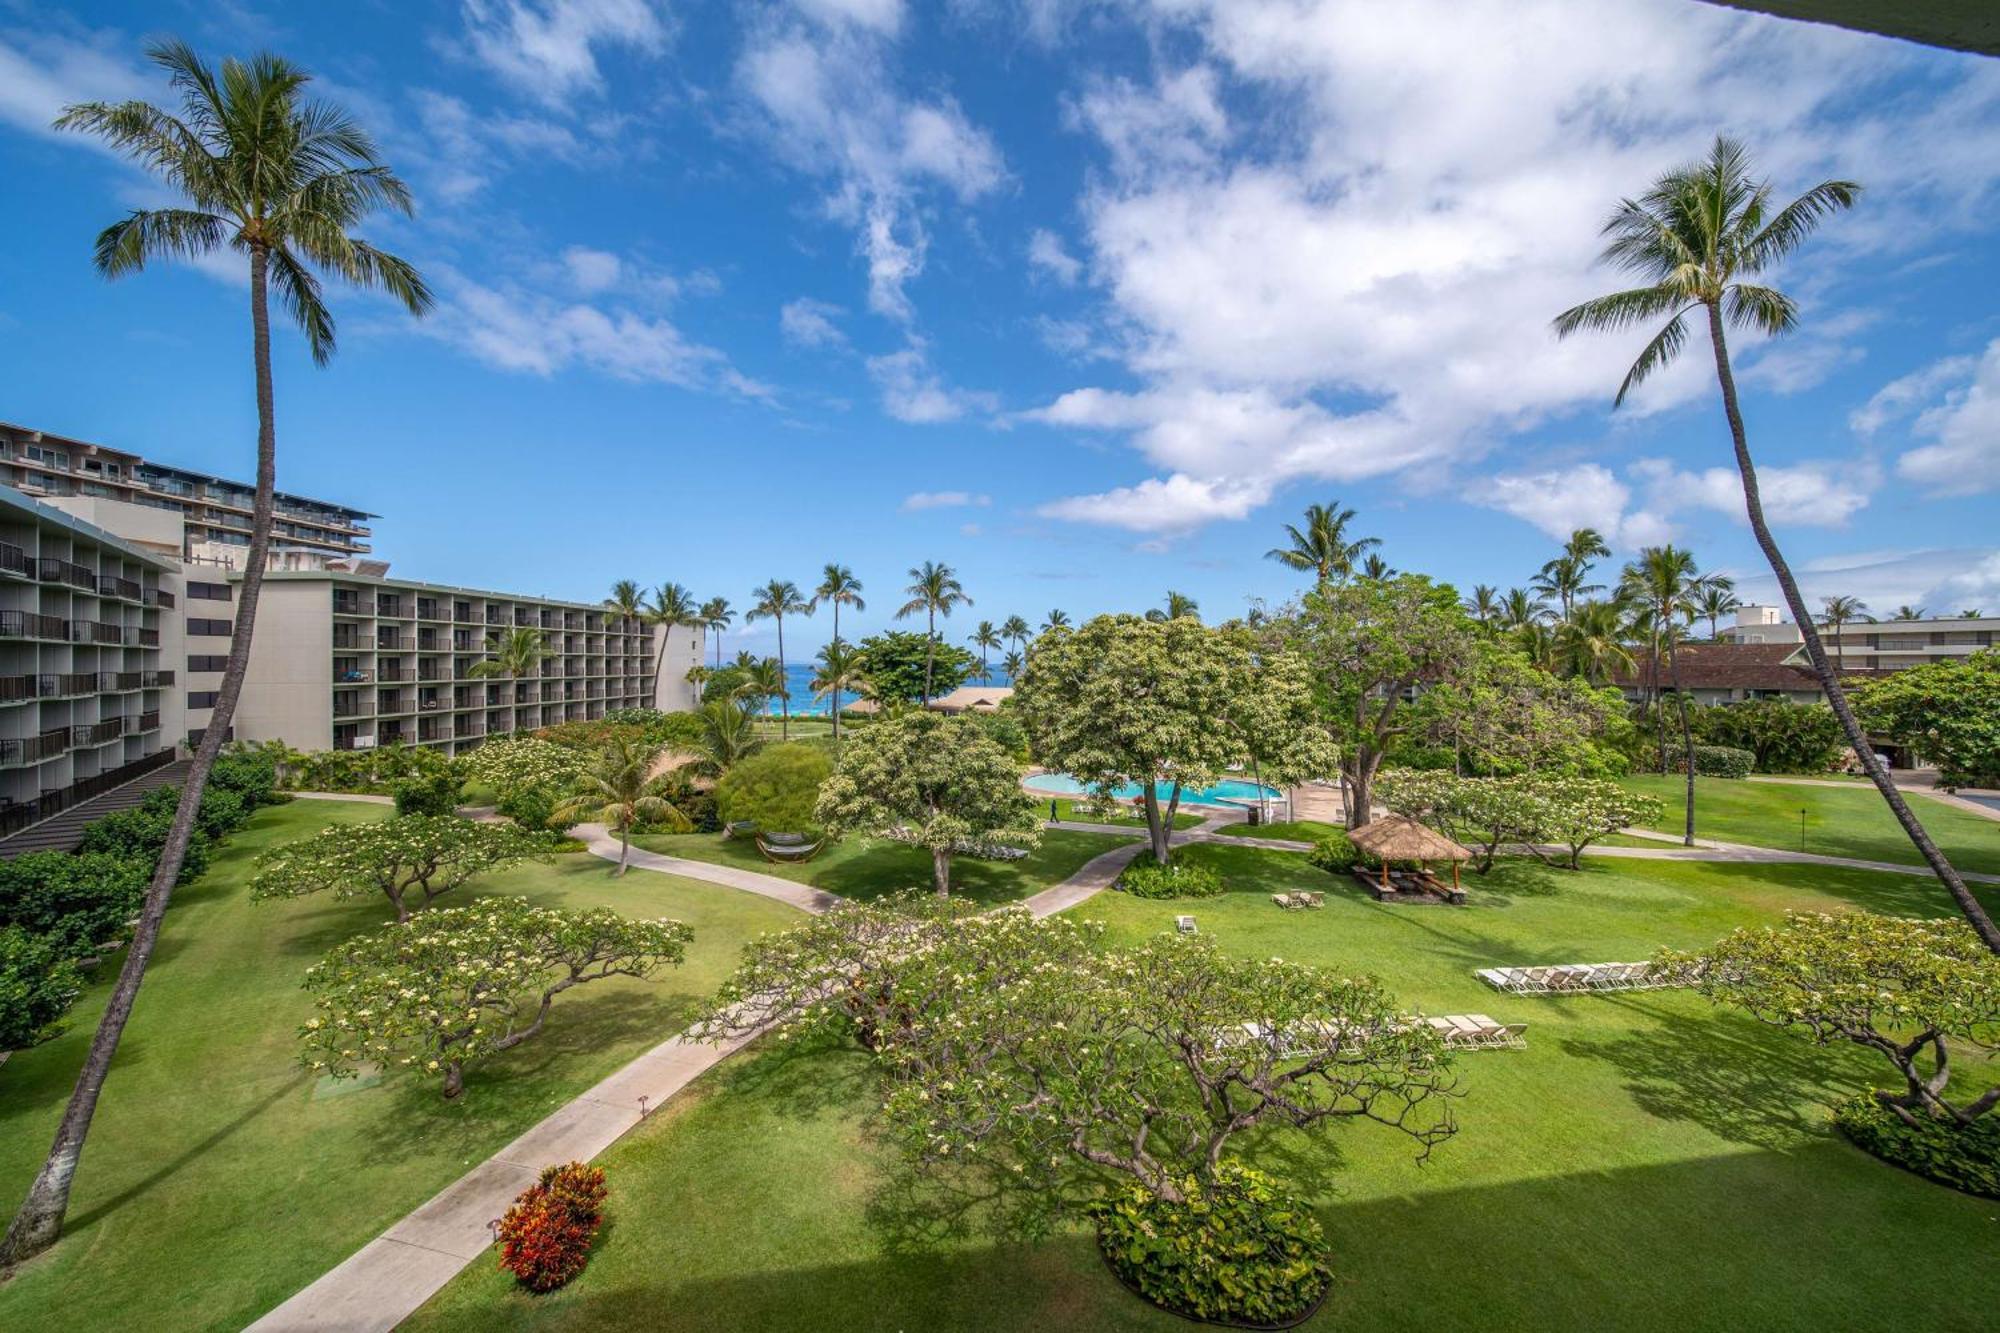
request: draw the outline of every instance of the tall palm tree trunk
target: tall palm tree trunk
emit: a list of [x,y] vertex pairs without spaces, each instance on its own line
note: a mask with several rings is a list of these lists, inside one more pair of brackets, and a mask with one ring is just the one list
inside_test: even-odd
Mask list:
[[252,533],[226,667],[209,723],[196,750],[120,973],[45,1161],[0,1245],[0,1265],[12,1266],[50,1247],[60,1236],[74,1179],[96,1108],[125,1027],[131,1015],[176,882],[185,861],[205,785],[231,725],[244,680],[272,528],[275,475],[274,397],[270,365],[266,251],[254,245],[250,253],[253,353],[259,432]]
[[935,609],[931,608],[927,618],[928,630],[927,638],[925,682],[923,703],[927,707],[931,698],[933,683],[933,670],[935,639]]
[[1677,709],[1682,737],[1685,777],[1684,846],[1693,847],[1695,839],[1695,805],[1696,793],[1694,748],[1687,708],[1687,701],[1681,685],[1674,636],[1670,635],[1667,641],[1668,666],[1673,688],[1676,692]]
[[1800,628],[1807,654],[1829,703],[1858,758],[1902,828],[1989,949],[2000,954],[2000,930],[1917,819],[1871,746],[1850,706],[1792,574],[1765,521],[1755,468],[1748,447],[1727,351],[1721,312],[1716,304],[1707,305],[1707,315],[1719,385],[1745,495],[1747,514],[1755,537]]
[[789,740],[789,700],[788,677],[786,669],[783,633],[783,617],[781,612],[775,617],[776,623],[778,647],[778,659],[780,671],[779,684],[779,695],[781,703],[781,739]]

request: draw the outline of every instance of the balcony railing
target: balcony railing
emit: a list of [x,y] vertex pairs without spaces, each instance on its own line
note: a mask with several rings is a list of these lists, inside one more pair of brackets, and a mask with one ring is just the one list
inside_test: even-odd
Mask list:
[[363,702],[346,702],[336,701],[332,708],[332,715],[337,718],[368,716],[374,715],[376,710],[374,704]]
[[175,684],[177,674],[172,670],[143,672],[143,684],[145,688],[154,688],[171,686]]
[[386,635],[378,637],[375,644],[377,651],[409,651],[415,649],[415,639],[411,636]]
[[144,673],[136,671],[111,673],[99,673],[97,687],[100,692],[108,692],[137,690],[144,687]]
[[143,647],[159,647],[161,640],[160,631],[156,629],[140,628],[137,632],[137,640],[139,645]]
[[114,717],[91,724],[76,725],[71,728],[72,744],[79,747],[97,745],[116,739],[124,734],[126,720],[122,717]]
[[146,591],[143,600],[146,605],[158,607],[164,609],[174,609],[177,603],[175,595],[170,591],[163,589],[152,589]]
[[393,664],[385,664],[378,667],[376,674],[377,679],[384,681],[405,681],[413,678],[413,673],[407,668]]
[[[46,792],[36,798],[0,807],[0,836],[10,835],[79,803],[174,761],[174,749],[168,747],[146,757],[93,776],[64,789]],[[24,742],[17,739],[0,740],[0,764],[20,763]]]
[[69,561],[43,556],[37,562],[37,574],[42,582],[61,582],[86,591],[96,592],[97,576],[93,571]]
[[158,730],[161,724],[161,713],[157,710],[140,713],[136,731],[143,732]]
[[34,562],[20,547],[7,543],[0,543],[0,572],[12,574],[23,577],[33,577],[35,570]]
[[141,600],[141,589],[139,583],[127,579],[109,576],[100,576],[97,581],[97,588],[100,595],[114,597],[135,602]]
[[0,611],[0,638],[24,638],[66,640],[69,636],[69,623],[59,618],[20,611]]
[[335,683],[344,684],[369,683],[374,681],[377,673],[367,670],[351,669],[335,673]]

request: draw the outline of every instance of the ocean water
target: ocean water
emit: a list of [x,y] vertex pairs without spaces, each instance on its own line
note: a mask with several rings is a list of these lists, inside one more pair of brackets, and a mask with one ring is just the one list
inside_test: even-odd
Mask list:
[[[790,715],[794,717],[829,717],[833,706],[833,697],[816,698],[810,685],[816,668],[808,662],[787,662],[786,676],[789,693]],[[993,663],[990,680],[972,679],[967,684],[1002,686],[1012,683],[997,663]],[[779,700],[772,699],[764,712],[770,716],[779,716],[781,712]],[[852,702],[856,696],[842,692],[840,702],[843,707]]]

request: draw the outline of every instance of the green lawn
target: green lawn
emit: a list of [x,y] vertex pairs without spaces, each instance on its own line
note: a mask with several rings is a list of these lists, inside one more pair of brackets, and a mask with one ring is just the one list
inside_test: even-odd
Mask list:
[[[871,899],[903,889],[930,889],[931,862],[928,850],[891,841],[854,838],[829,845],[808,863],[767,862],[751,839],[727,839],[715,834],[659,835],[635,836],[634,845],[670,855],[724,864],[783,877],[850,898]],[[996,904],[1018,900],[1065,880],[1094,856],[1131,841],[1116,835],[1052,830],[1044,831],[1040,845],[1023,860],[1008,862],[954,856],[951,869],[954,892],[979,903]]]
[[[1518,861],[1472,883],[1468,908],[1382,906],[1286,853],[1209,843],[1183,853],[1222,867],[1231,890],[1219,899],[1155,903],[1104,892],[1074,911],[1106,923],[1113,941],[1138,941],[1187,911],[1228,950],[1375,971],[1415,1010],[1480,1012],[1529,1024],[1529,1050],[1463,1055],[1459,1134],[1421,1167],[1395,1132],[1359,1122],[1314,1139],[1274,1130],[1251,1153],[1317,1198],[1334,1250],[1337,1284],[1314,1329],[1827,1329],[1887,1324],[1966,1331],[1990,1326],[2000,1208],[1919,1180],[1851,1149],[1829,1129],[1825,1106],[1879,1076],[1875,1064],[1844,1048],[1826,1052],[1677,992],[1550,998],[1505,997],[1471,976],[1481,965],[1642,958],[1660,945],[1700,945],[1736,924],[1774,919],[1784,908],[1860,906],[1917,914],[1942,910],[1942,897],[1913,878],[1805,866],[1594,861],[1575,874]],[[1105,1274],[1087,1237],[1072,1231],[1039,1244],[997,1244],[976,1233],[922,1243],[937,1223],[894,1188],[889,1156],[865,1129],[874,1083],[865,1059],[850,1051],[761,1049],[722,1066],[603,1157],[612,1187],[609,1220],[587,1273],[559,1294],[527,1297],[489,1263],[471,1266],[405,1327],[414,1330],[832,1329],[1103,1330],[1186,1328],[1133,1299]],[[1323,911],[1282,913],[1267,894],[1288,887],[1326,890]]]
[[[371,1086],[321,1085],[295,1068],[296,1029],[310,1011],[298,983],[304,968],[341,939],[390,919],[382,900],[248,902],[245,877],[255,851],[331,824],[383,817],[382,805],[302,801],[260,812],[199,882],[178,891],[83,1157],[64,1241],[0,1290],[0,1326],[9,1329],[237,1329],[306,1284],[557,1106],[678,1028],[734,962],[743,940],[798,919],[783,905],[719,886],[639,871],[617,881],[598,858],[574,855],[487,876],[441,901],[465,901],[475,890],[684,919],[696,932],[687,963],[653,983],[599,982],[562,998],[542,1036],[469,1073],[462,1103],[445,1105],[431,1081],[398,1075]],[[0,1070],[0,1194],[11,1211],[40,1165],[119,962],[111,958],[59,1039],[13,1056]]]
[[[1114,812],[1108,815],[1093,813],[1088,802],[1069,798],[1052,798],[1037,795],[1038,805],[1045,809],[1049,800],[1054,799],[1060,820],[1106,824],[1144,829],[1146,825],[1144,815],[1133,806],[1121,804],[1114,807]],[[1173,826],[1177,831],[1191,828],[1202,822],[1203,816],[1184,812],[1175,814]]]
[[[1696,797],[1696,837],[1799,851],[1801,812],[1805,812],[1804,851],[1851,858],[1921,864],[1921,859],[1873,787],[1853,789],[1698,778]],[[1961,870],[2000,874],[2000,822],[1948,805],[1918,792],[1906,796],[1925,828]],[[1661,798],[1664,818],[1650,827],[1679,834],[1684,816],[1684,779],[1678,776],[1636,775],[1623,780],[1629,788]]]
[[1346,832],[1343,826],[1317,821],[1281,821],[1253,827],[1247,824],[1230,824],[1217,831],[1221,836],[1276,839],[1306,842],[1315,842],[1332,834]]

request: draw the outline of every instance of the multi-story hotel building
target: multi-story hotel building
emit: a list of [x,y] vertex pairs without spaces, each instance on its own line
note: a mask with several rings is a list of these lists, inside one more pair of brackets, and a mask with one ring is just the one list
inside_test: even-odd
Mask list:
[[[1946,659],[1967,657],[2000,642],[2000,617],[1976,615],[1899,620],[1849,622],[1839,627],[1821,626],[1820,636],[1827,653],[1844,673],[1884,673]],[[1717,638],[1727,643],[1803,645],[1803,638],[1797,625],[1784,619],[1776,607],[1748,606],[1737,609],[1736,624],[1721,631]],[[1795,662],[1803,665],[1806,660],[1801,646]]]
[[[184,556],[226,559],[230,548],[247,548],[252,521],[253,486],[149,461],[137,454],[0,421],[0,482],[35,498],[83,497],[123,502],[177,514],[183,523]],[[336,556],[366,555],[370,550],[368,520],[375,516],[364,511],[280,492],[275,499],[274,546],[308,549]]]
[[175,670],[168,655],[179,643],[177,569],[171,562],[12,489],[0,485],[0,836],[16,831],[173,760],[177,725]]

